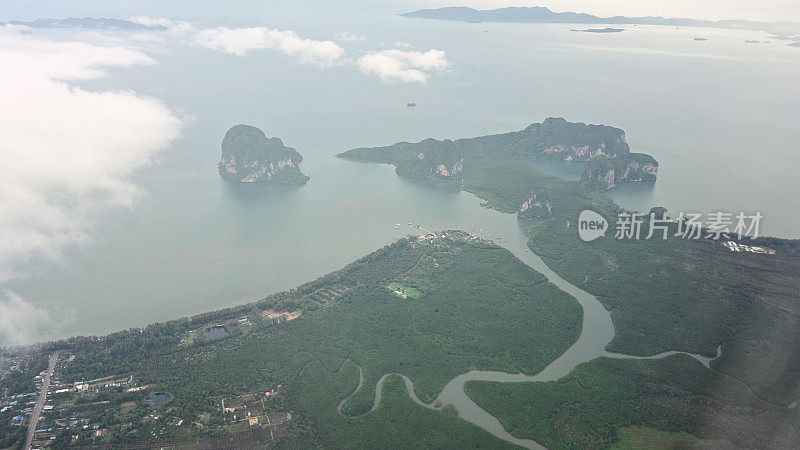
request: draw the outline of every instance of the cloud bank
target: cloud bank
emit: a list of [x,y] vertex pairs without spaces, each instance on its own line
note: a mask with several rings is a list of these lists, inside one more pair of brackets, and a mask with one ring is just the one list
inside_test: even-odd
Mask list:
[[195,30],[191,23],[182,21],[177,21],[164,17],[157,18],[141,15],[132,17],[128,20],[132,22],[147,26],[155,26],[157,25],[166,27],[169,33],[177,35],[184,35]]
[[[155,64],[153,60],[141,52],[119,46],[101,46],[80,42],[50,41],[0,28],[0,66],[14,69],[0,71],[0,209],[0,283],[24,275],[25,265],[43,260],[60,260],[64,248],[87,241],[93,221],[109,207],[132,205],[141,192],[129,179],[132,172],[150,163],[156,153],[166,148],[179,134],[182,121],[158,100],[141,97],[130,91],[90,91],[69,83],[105,76],[105,68]],[[10,292],[5,292],[0,299],[0,344],[21,342],[28,338],[28,329],[43,326],[47,319],[36,307]],[[31,321],[24,324],[8,318],[31,317]]]
[[426,83],[430,75],[445,72],[450,66],[444,51],[432,49],[426,52],[412,51],[406,51],[395,49],[367,53],[356,61],[362,73],[379,77],[385,83],[400,82],[407,82]]
[[344,50],[332,41],[319,41],[300,37],[293,31],[284,31],[262,27],[242,28],[233,28],[219,27],[200,31],[195,36],[194,42],[203,47],[241,56],[246,56],[251,50],[267,49],[278,50],[290,56],[295,57],[301,62],[326,66],[334,64],[340,60],[345,54]]
[[[329,66],[337,64],[351,64],[353,60],[345,57],[347,51],[331,40],[322,41],[305,38],[290,30],[285,31],[263,27],[232,28],[220,27],[205,29],[195,29],[190,23],[177,21],[167,18],[153,18],[145,16],[137,16],[129,20],[146,25],[163,25],[174,34],[179,35],[188,34],[194,45],[243,57],[256,50],[275,50],[297,59],[302,63]],[[409,43],[398,41],[393,44],[394,49],[369,52],[355,62],[362,73],[368,76],[376,76],[386,83],[402,82],[407,83],[426,83],[431,75],[442,73],[451,67],[444,51],[432,49],[425,52],[411,51]],[[348,32],[339,32],[333,38],[340,43],[356,43],[366,40],[363,36]]]

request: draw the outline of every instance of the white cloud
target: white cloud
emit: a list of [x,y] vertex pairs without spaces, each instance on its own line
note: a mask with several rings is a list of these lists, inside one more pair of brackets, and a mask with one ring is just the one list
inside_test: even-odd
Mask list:
[[347,32],[342,32],[335,35],[335,39],[341,42],[354,42],[363,41],[366,37]]
[[[0,66],[14,69],[0,71],[0,207],[0,283],[22,275],[28,264],[43,260],[59,260],[65,247],[86,242],[95,219],[110,207],[132,205],[141,192],[130,180],[131,173],[151,162],[156,153],[166,148],[179,134],[182,122],[160,101],[139,96],[129,91],[94,91],[81,88],[69,82],[105,76],[104,68],[156,64],[153,60],[139,51],[117,46],[103,46],[71,41],[49,41],[0,29]],[[39,313],[35,307],[7,292],[0,306],[0,343],[16,342],[14,336],[24,336],[24,325],[6,318]]]
[[[0,346],[11,346],[28,344],[52,336],[51,331],[56,324],[48,309],[38,306],[26,301],[12,292],[6,291],[0,294]],[[59,320],[63,320],[65,311],[58,311]]]
[[165,40],[161,37],[153,33],[135,33],[137,34],[130,35],[129,38],[132,41],[154,44],[160,44],[165,43]]
[[132,22],[148,26],[162,26],[166,27],[168,32],[177,35],[184,35],[194,30],[192,23],[181,21],[175,21],[166,17],[157,18],[141,15],[132,17],[128,20]]
[[33,32],[29,26],[20,24],[15,24],[7,23],[2,27],[0,29],[5,28],[6,31],[19,33],[22,34],[32,34]]
[[432,49],[426,52],[405,51],[393,49],[369,53],[358,59],[357,63],[362,72],[366,75],[373,75],[377,76],[386,83],[397,82],[412,82],[425,83],[431,74],[441,73],[447,70],[450,66],[444,51]]
[[250,50],[267,49],[278,50],[290,56],[296,57],[300,61],[304,63],[311,63],[326,66],[337,62],[344,56],[345,51],[332,41],[319,41],[300,37],[293,31],[284,31],[262,27],[244,28],[233,28],[220,27],[200,31],[195,35],[195,44],[211,49],[218,50],[244,57]]

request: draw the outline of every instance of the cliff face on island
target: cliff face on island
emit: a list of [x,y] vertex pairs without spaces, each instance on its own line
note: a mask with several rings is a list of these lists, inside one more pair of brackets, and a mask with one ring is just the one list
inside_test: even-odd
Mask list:
[[218,166],[220,175],[227,180],[248,183],[290,184],[294,185],[305,184],[309,178],[299,170],[298,164],[303,158],[294,148],[288,147],[277,137],[269,138],[258,128],[247,125],[236,125],[227,132],[222,142],[222,158]]
[[367,148],[359,148],[342,153],[336,156],[350,159],[391,164],[395,166],[397,173],[411,178],[426,179],[448,182],[460,182],[465,168],[464,149],[456,142],[449,140],[426,139],[418,143],[412,143],[402,142],[385,147]]
[[527,200],[522,204],[518,212],[521,217],[528,219],[537,219],[551,217],[553,212],[553,204],[547,191],[543,190],[539,190],[531,193]]
[[630,153],[612,158],[601,155],[596,156],[588,161],[580,180],[580,186],[594,190],[608,190],[613,189],[626,182],[655,182],[657,175],[658,163],[652,156],[640,153]]
[[609,189],[628,181],[655,181],[658,163],[648,155],[631,153],[623,130],[608,126],[569,122],[562,118],[549,118],[541,123],[535,123],[520,131],[479,137],[454,140],[427,139],[417,143],[402,142],[384,147],[352,149],[337,156],[353,159],[393,164],[399,174],[413,178],[430,179],[440,181],[461,183],[465,174],[470,168],[502,160],[556,160],[588,162],[597,157],[603,158],[586,167],[593,169],[588,178],[608,176],[608,172],[600,173],[598,162],[608,160],[613,170],[610,183],[591,185],[599,189]]

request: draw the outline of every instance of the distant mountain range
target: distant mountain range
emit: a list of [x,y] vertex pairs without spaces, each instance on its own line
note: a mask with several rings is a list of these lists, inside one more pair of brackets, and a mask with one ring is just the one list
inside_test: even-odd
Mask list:
[[488,22],[533,23],[610,24],[653,25],[759,30],[779,34],[795,34],[800,33],[800,22],[762,22],[742,20],[731,20],[711,21],[686,18],[642,17],[626,17],[622,16],[606,17],[600,17],[584,13],[566,12],[554,12],[545,7],[511,7],[489,10],[478,10],[467,7],[446,7],[435,9],[424,9],[403,14],[401,16],[444,20],[459,21],[475,23]]
[[139,30],[166,30],[166,27],[159,25],[146,25],[126,20],[106,18],[100,18],[87,17],[83,18],[65,18],[61,19],[43,18],[28,22],[18,21],[0,22],[0,27],[6,24],[17,25],[22,25],[34,28],[80,28],[103,29],[113,28],[114,29]]

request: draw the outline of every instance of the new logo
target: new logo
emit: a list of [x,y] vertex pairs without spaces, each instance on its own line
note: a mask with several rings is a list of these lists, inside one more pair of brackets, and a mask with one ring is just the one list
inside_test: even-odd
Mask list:
[[586,242],[592,241],[600,237],[604,236],[608,228],[608,223],[606,219],[595,211],[589,210],[583,210],[580,214],[578,220],[578,232],[580,239]]

